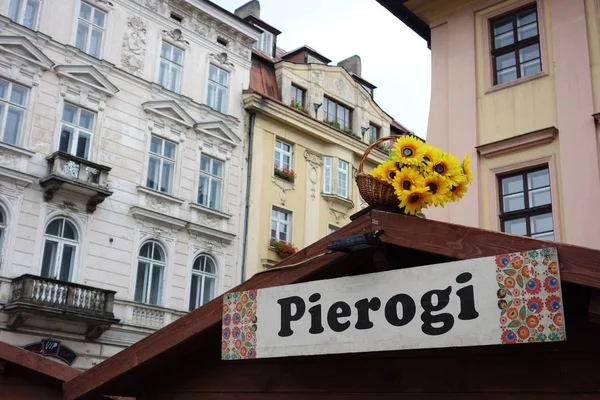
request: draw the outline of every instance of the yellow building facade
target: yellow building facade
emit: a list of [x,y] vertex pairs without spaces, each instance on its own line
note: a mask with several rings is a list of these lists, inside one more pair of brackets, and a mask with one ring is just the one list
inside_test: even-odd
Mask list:
[[452,0],[437,1],[416,0],[398,1],[377,0],[429,42],[432,53],[432,91],[427,142],[456,154],[470,153],[474,166],[475,180],[464,199],[443,209],[428,210],[427,218],[475,226],[543,239],[561,241],[594,248],[600,248],[600,217],[594,208],[600,195],[600,134],[597,122],[600,110],[600,0]]

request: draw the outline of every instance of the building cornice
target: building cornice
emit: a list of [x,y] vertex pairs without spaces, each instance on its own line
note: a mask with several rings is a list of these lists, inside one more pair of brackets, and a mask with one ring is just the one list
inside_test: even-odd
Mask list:
[[533,147],[535,147],[551,143],[558,135],[558,130],[554,127],[549,127],[547,128],[527,133],[521,135],[482,145],[475,147],[480,155],[486,158],[491,158],[506,154],[524,150]]
[[[359,157],[363,155],[368,145],[363,142],[353,138],[331,127],[323,122],[310,117],[302,112],[287,106],[279,102],[256,93],[249,93],[244,95],[243,100],[243,106],[248,111],[252,111],[266,115],[287,125],[291,125],[295,128],[321,140],[350,150]],[[371,152],[367,159],[372,162],[378,164],[388,159],[384,155],[377,152]]]

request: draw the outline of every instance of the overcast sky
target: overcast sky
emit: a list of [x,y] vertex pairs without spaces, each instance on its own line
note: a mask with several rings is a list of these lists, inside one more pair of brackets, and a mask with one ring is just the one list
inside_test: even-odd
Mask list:
[[[375,100],[388,114],[421,137],[426,138],[430,93],[430,52],[427,47],[426,42],[374,0],[260,0],[261,10],[261,19],[283,32],[278,37],[278,46],[286,50],[291,50],[306,44],[332,60],[332,65],[356,53],[361,57],[363,78],[376,85]],[[238,7],[245,4],[247,0],[212,0],[217,4],[232,12]]]

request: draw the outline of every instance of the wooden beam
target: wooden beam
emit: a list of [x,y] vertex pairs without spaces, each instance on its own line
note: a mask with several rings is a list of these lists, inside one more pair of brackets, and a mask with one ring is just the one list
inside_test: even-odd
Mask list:
[[595,323],[600,324],[600,294],[596,293],[591,297],[590,303],[588,311],[589,320]]
[[8,344],[0,341],[0,361],[3,360],[23,367],[64,382],[69,380],[75,377],[81,373],[79,370],[57,362],[49,360],[41,356],[31,352]]

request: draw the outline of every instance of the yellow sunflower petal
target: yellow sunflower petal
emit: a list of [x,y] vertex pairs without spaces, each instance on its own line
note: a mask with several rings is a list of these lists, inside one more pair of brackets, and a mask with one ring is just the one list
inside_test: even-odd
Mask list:
[[450,192],[451,184],[448,183],[448,181],[439,176],[431,174],[425,178],[423,183],[425,187],[429,187],[429,202],[436,206],[444,206],[442,205],[450,200]]
[[403,165],[420,165],[423,160],[424,142],[411,135],[404,135],[395,142],[393,150],[394,158]]
[[405,166],[397,173],[392,183],[395,189],[396,194],[399,195],[404,191],[408,191],[412,190],[417,187],[423,187],[423,178],[418,169],[413,166]]
[[429,188],[425,187],[417,188],[410,191],[404,191],[401,197],[401,201],[399,207],[404,210],[406,214],[414,215],[416,212],[420,212],[422,208],[427,207],[429,199]]

